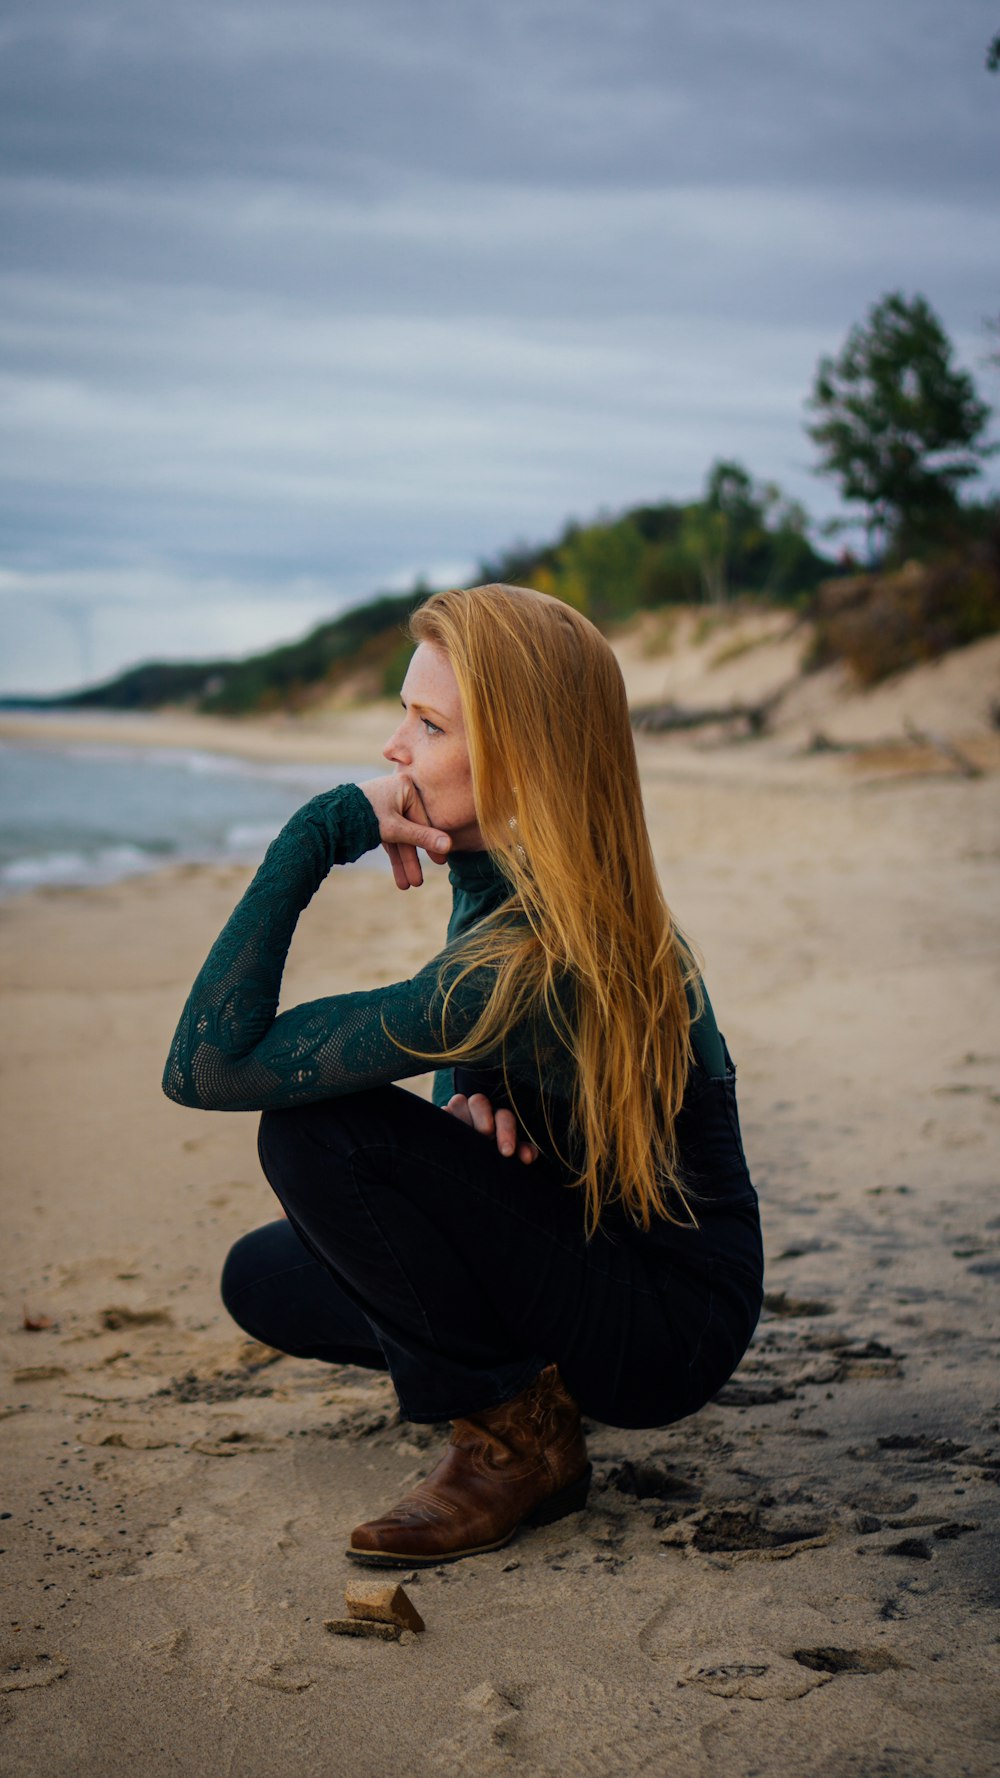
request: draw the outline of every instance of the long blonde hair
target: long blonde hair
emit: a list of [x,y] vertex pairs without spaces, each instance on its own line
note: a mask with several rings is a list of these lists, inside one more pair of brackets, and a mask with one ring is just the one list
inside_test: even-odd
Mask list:
[[468,974],[486,963],[495,974],[487,1002],[464,1043],[447,1048],[447,1061],[458,1062],[502,1045],[514,1026],[542,1013],[571,1053],[576,1078],[571,1125],[585,1199],[586,1227],[593,1234],[605,1203],[618,1198],[637,1223],[647,1229],[653,1216],[693,1222],[680,1174],[675,1128],[691,1058],[689,984],[698,1005],[698,975],[662,895],[649,842],[623,679],[611,648],[587,618],[553,597],[529,589],[494,584],[433,595],[410,619],[411,638],[441,648],[450,661],[460,692],[479,828],[511,884],[511,899],[465,938],[458,974],[450,970],[441,1025],[444,1040],[448,1000]]

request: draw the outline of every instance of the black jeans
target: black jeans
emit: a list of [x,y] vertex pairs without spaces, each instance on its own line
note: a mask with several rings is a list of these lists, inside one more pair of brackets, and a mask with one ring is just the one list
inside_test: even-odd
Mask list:
[[245,1235],[232,1249],[223,1272],[222,1297],[233,1318],[254,1337],[292,1354],[390,1370],[404,1416],[417,1422],[450,1419],[510,1400],[553,1360],[585,1414],[622,1427],[665,1425],[703,1406],[731,1374],[749,1342],[760,1310],[762,1263],[757,1205],[740,1142],[733,1076],[716,1080],[695,1067],[677,1128],[685,1172],[697,1209],[698,1229],[658,1222],[646,1234],[613,1206],[589,1243],[584,1236],[581,1193],[567,1185],[567,1174],[544,1156],[529,1166],[499,1155],[495,1143],[402,1088],[387,1086],[307,1106],[263,1113],[258,1141],[262,1165],[289,1218]]

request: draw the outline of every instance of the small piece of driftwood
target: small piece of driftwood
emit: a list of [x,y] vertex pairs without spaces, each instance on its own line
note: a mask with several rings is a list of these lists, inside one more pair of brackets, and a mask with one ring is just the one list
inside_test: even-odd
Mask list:
[[851,754],[859,758],[885,749],[898,748],[907,744],[938,752],[963,776],[974,779],[983,777],[983,770],[956,746],[944,737],[920,729],[908,720],[905,725],[905,737],[889,736],[870,741],[836,741],[821,731],[815,731],[804,751],[808,754],[828,753]]
[[630,712],[632,727],[640,732],[655,733],[679,732],[719,724],[730,726],[742,725],[750,736],[758,736],[765,732],[777,707],[789,687],[782,686],[756,703],[735,702],[724,706],[687,707],[670,701],[634,707]]
[[915,744],[927,746],[938,752],[952,763],[963,776],[970,778],[978,778],[984,775],[981,768],[949,740],[930,731],[920,729],[908,719],[905,725],[907,735]]
[[349,1618],[325,1620],[324,1627],[330,1634],[393,1641],[398,1641],[402,1634],[402,1627],[396,1623],[389,1623],[371,1619],[348,1617]]

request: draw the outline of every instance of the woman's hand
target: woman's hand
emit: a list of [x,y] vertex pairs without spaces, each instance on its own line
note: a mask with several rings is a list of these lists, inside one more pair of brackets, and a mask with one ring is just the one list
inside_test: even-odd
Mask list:
[[423,877],[416,847],[424,849],[436,864],[446,863],[452,840],[447,834],[430,826],[416,787],[404,773],[369,780],[359,786],[370,802],[379,821],[380,838],[390,861],[396,886],[401,890],[422,885]]
[[446,1111],[482,1135],[495,1138],[500,1154],[509,1157],[516,1155],[523,1164],[530,1164],[537,1159],[539,1149],[520,1132],[513,1111],[502,1108],[494,1111],[489,1099],[482,1092],[469,1095],[455,1094],[445,1107]]

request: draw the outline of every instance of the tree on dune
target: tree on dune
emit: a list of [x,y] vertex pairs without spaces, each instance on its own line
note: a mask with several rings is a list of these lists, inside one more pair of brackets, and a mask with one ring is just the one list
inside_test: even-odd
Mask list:
[[808,405],[816,418],[807,431],[820,450],[820,471],[837,477],[845,501],[864,505],[871,553],[878,548],[900,555],[927,540],[957,509],[959,487],[979,473],[983,462],[997,448],[982,440],[992,410],[979,398],[970,374],[955,366],[952,345],[937,316],[922,295],[909,299],[895,291],[883,297],[851,331],[838,357],[821,359]]

